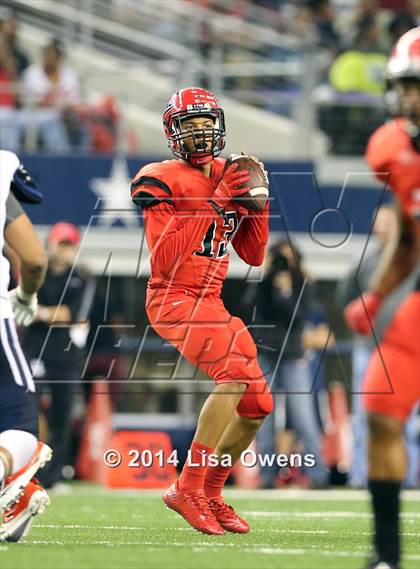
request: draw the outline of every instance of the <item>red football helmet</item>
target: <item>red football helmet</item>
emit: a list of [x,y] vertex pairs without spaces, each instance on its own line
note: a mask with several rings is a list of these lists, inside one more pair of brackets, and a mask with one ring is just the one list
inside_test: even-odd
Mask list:
[[[186,160],[195,165],[203,165],[209,162],[219,155],[225,145],[225,128],[224,113],[217,98],[210,92],[202,88],[190,87],[178,91],[171,96],[165,107],[163,115],[163,124],[165,133],[168,139],[168,146],[176,157]],[[209,116],[215,121],[212,129],[195,129],[191,132],[182,132],[182,120],[197,116]],[[185,139],[192,136],[194,151],[189,150],[184,143]],[[208,141],[211,134],[210,148],[208,148]]]
[[420,80],[420,27],[416,27],[408,31],[399,39],[392,52],[387,67],[387,76],[390,81],[407,78],[415,78]]

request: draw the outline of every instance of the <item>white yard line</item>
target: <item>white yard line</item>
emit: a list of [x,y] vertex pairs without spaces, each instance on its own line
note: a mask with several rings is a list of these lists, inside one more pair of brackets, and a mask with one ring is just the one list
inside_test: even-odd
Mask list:
[[[306,512],[286,511],[280,510],[282,511],[245,511],[241,512],[242,515],[257,518],[261,517],[276,518],[283,518],[287,517],[294,518],[307,518],[326,519],[324,520],[339,518],[361,518],[370,519],[373,514],[366,512],[338,511]],[[404,512],[400,515],[404,518],[413,519],[420,518],[420,512]]]
[[[311,555],[312,554],[321,556],[325,556],[332,557],[330,556],[343,557],[351,556],[356,557],[366,557],[366,552],[344,551],[329,551],[300,549],[292,549],[270,548],[267,547],[263,548],[257,548],[258,553],[264,554],[275,555],[307,555],[310,550]],[[247,547],[244,551],[249,552],[254,551]]]
[[140,527],[136,526],[105,526],[97,525],[93,526],[89,525],[73,524],[62,524],[64,525],[56,524],[35,524],[31,527],[36,528],[63,529],[88,529],[92,530],[96,529],[103,530],[122,530],[143,531],[146,526]]
[[[275,499],[284,500],[301,500],[334,502],[335,501],[369,501],[369,495],[367,490],[354,490],[345,488],[343,489],[317,490],[289,489],[259,490],[231,489],[227,489],[225,493],[227,497],[239,499],[263,499],[271,500]],[[411,501],[420,501],[420,490],[404,490],[402,493],[402,498]]]
[[[144,531],[148,526],[104,526],[98,525],[94,526],[77,524],[34,524],[33,528],[64,529],[112,530],[135,531]],[[297,534],[330,534],[331,530],[308,530],[271,528],[270,533]],[[339,531],[347,534],[364,535],[371,535],[370,532],[362,532],[345,529]],[[191,532],[191,528],[189,527],[181,528],[172,528],[171,531],[180,532]],[[420,537],[420,532],[404,532],[403,536],[412,537]],[[251,533],[266,533],[267,529],[253,529]]]
[[[65,529],[76,529],[99,530],[112,530],[135,531],[144,531],[148,526],[109,526],[95,525],[97,526],[74,524],[67,524],[63,525],[55,524],[34,524],[32,528]],[[285,533],[308,534],[328,534],[332,532],[325,530],[309,530],[287,529],[278,529],[274,528],[270,530],[274,533]],[[191,532],[192,531],[190,527],[183,528],[172,528],[171,531]],[[266,532],[266,530],[259,530],[259,532]],[[412,534],[415,535],[420,535],[420,534]]]
[[[348,551],[327,551],[311,549],[292,549],[270,548],[258,548],[254,549],[245,547],[244,552],[254,553],[256,552],[264,554],[287,555],[306,555],[309,553],[316,555],[327,557],[366,557],[366,552]],[[404,560],[420,560],[420,555],[405,555]]]
[[52,540],[45,541],[43,540],[32,540],[29,542],[24,542],[24,545],[56,545],[65,546],[66,544],[64,542]]
[[[290,489],[260,490],[232,489],[228,488],[225,492],[226,497],[230,499],[265,500],[301,500],[330,502],[339,501],[360,501],[365,502],[369,501],[369,495],[367,490],[338,489],[330,490],[312,490]],[[146,489],[109,489],[97,486],[84,486],[81,488],[75,488],[76,495],[82,495],[97,496],[137,498],[150,497],[157,497],[161,498],[165,489],[154,490]],[[404,490],[402,493],[402,499],[409,501],[420,501],[420,490]]]

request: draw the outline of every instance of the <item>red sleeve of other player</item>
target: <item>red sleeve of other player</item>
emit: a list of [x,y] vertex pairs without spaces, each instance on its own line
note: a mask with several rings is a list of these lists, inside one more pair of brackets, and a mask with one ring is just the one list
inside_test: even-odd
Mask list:
[[391,131],[396,127],[393,123],[387,123],[377,129],[370,138],[365,153],[365,158],[372,171],[379,180],[384,181],[388,181],[389,175],[389,158],[393,151],[392,137],[393,138]]
[[267,204],[263,211],[259,212],[249,212],[247,216],[239,216],[240,222],[239,227],[232,240],[232,244],[235,250],[243,261],[250,265],[257,266],[261,265],[264,259],[269,233],[269,204],[267,200]]

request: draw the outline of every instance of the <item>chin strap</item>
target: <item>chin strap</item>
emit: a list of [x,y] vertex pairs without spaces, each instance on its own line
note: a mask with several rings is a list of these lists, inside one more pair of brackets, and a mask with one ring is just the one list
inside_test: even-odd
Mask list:
[[194,156],[188,156],[187,161],[194,165],[199,166],[204,166],[204,165],[209,163],[210,162],[214,159],[214,157],[212,153],[207,154]]

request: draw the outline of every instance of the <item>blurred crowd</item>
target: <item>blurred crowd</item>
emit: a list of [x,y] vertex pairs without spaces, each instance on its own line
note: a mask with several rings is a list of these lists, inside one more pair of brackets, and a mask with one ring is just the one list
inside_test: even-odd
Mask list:
[[40,150],[51,153],[67,153],[71,151],[98,152],[114,152],[117,142],[118,114],[115,100],[105,96],[94,104],[88,104],[82,94],[78,75],[67,61],[64,47],[59,39],[52,37],[42,49],[39,60],[31,61],[28,55],[20,45],[17,36],[19,23],[16,14],[8,8],[0,8],[0,118],[1,148],[18,152],[23,147],[32,151]]
[[[110,0],[109,17],[128,25],[145,26],[152,34],[195,48],[202,56],[210,58],[212,47],[222,47],[224,62],[238,62],[246,56],[248,61],[253,50],[256,61],[260,55],[270,61],[293,59],[302,46],[317,47],[326,51],[324,77],[336,90],[378,94],[383,92],[383,66],[392,47],[405,31],[420,24],[420,2],[416,0],[355,0],[344,2],[337,0],[298,0],[293,2],[285,0],[179,0],[166,5],[164,11],[160,2],[135,3],[130,0]],[[345,69],[341,69],[342,56],[352,52],[377,55],[373,60],[377,68],[366,76],[360,72],[349,78]],[[298,41],[287,47],[278,48],[269,38],[272,30]],[[246,24],[255,24],[254,37]],[[257,31],[266,32],[266,40]],[[194,29],[194,21],[198,22],[198,27]]]
[[[420,23],[420,2],[416,0],[356,0],[352,2],[341,2],[330,0],[305,0],[294,2],[275,0],[261,0],[226,3],[209,0],[202,0],[202,5],[219,9],[224,6],[226,11],[247,22],[271,27],[278,32],[286,34],[299,42],[298,50],[274,46],[259,54],[274,62],[301,62],[311,49],[315,55],[308,65],[316,67],[315,85],[311,85],[312,93],[310,103],[314,105],[317,124],[328,135],[331,153],[345,155],[363,154],[368,137],[386,118],[388,110],[384,104],[384,96],[387,89],[386,76],[386,64],[392,47],[403,34]],[[267,109],[290,117],[294,117],[295,107],[302,91],[302,79],[276,75],[268,77],[229,79],[224,86],[241,97],[241,90],[247,93],[247,100]],[[247,34],[211,34],[211,27],[206,22],[203,37],[202,54],[210,54],[210,42],[218,41],[225,42],[225,61],[234,62],[249,59],[249,55],[241,56],[240,47],[248,44]]]
[[[314,105],[318,125],[327,135],[330,141],[330,151],[335,154],[362,154],[367,138],[386,117],[387,110],[384,104],[386,63],[392,47],[403,33],[420,24],[420,2],[416,0],[356,0],[345,2],[334,0],[299,0],[292,2],[284,0],[187,0],[172,3],[171,9],[161,10],[158,1],[136,4],[126,0],[112,0],[111,17],[128,24],[144,26],[144,30],[194,49],[200,71],[197,75],[202,86],[211,90],[215,85],[244,102],[293,118],[302,92],[302,84],[309,76],[307,67],[303,71],[303,76],[288,74],[288,63],[298,69],[301,63],[316,69],[315,84],[309,87],[313,92],[307,104]],[[243,65],[244,72],[213,78],[207,64],[216,62]],[[271,63],[285,63],[284,71],[246,73],[249,63]],[[273,39],[272,30],[284,35],[284,44]],[[182,80],[185,70],[183,66],[178,82]]]
[[[316,105],[318,124],[330,139],[332,152],[338,154],[361,154],[368,136],[386,117],[383,98],[386,89],[385,74],[386,61],[393,45],[404,32],[420,23],[420,0],[356,0],[349,2],[334,0],[300,0],[293,2],[282,0],[179,0],[163,4],[159,1],[138,3],[131,0],[107,0],[90,4],[95,13],[110,20],[152,35],[193,49],[196,60],[178,68],[175,64],[169,72],[177,84],[191,77],[205,88],[214,88],[214,83],[208,63],[215,62],[240,64],[259,63],[281,63],[299,66],[307,55],[317,57],[310,64],[316,66],[316,84],[312,86],[311,102]],[[39,60],[24,51],[17,40],[19,23],[15,14],[7,7],[0,10],[0,103],[3,146],[16,150],[20,147],[58,152],[73,150],[100,152],[112,152],[117,144],[119,118],[115,99],[106,97],[94,104],[88,103],[81,89],[79,76],[69,63],[65,53],[72,48],[53,38],[43,48]],[[283,72],[259,72],[241,73],[216,78],[220,89],[243,101],[293,118],[305,78]],[[284,42],[276,40],[269,32],[283,33]],[[168,73],[168,68],[162,67],[162,73]]]
[[[297,38],[305,42],[309,40],[329,52],[332,61],[341,54],[351,50],[384,54],[388,54],[391,48],[404,32],[420,23],[420,3],[416,0],[356,0],[348,2],[329,0],[300,0],[293,2],[285,0],[240,0],[232,2],[224,2],[220,0],[198,0],[197,4],[217,11],[227,16],[236,16],[246,23],[254,23]],[[232,38],[215,37],[216,41],[228,41]],[[208,37],[203,38],[208,42]]]

